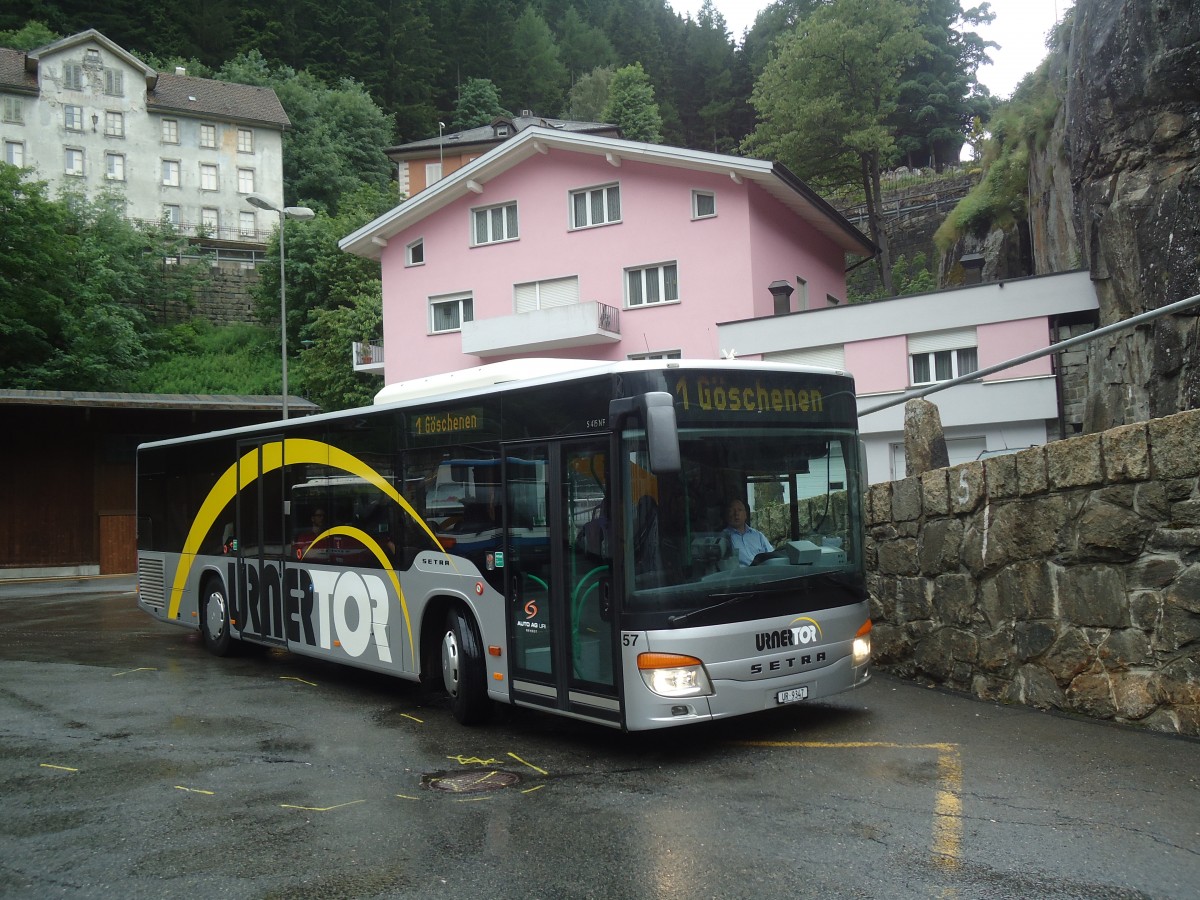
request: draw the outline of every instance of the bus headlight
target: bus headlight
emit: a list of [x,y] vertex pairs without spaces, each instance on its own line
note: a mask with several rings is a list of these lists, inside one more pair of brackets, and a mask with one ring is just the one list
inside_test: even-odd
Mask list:
[[649,652],[639,654],[637,661],[638,668],[647,687],[657,695],[672,698],[710,695],[714,692],[701,660],[687,655]]
[[871,645],[870,632],[872,628],[872,622],[868,619],[857,633],[852,645],[852,664],[857,667],[865,664],[869,661],[871,653]]

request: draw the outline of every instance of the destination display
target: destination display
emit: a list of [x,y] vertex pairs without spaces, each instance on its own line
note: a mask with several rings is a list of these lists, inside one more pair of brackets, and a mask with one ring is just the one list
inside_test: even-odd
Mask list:
[[840,376],[804,373],[685,371],[674,376],[670,384],[679,421],[697,422],[718,420],[727,421],[756,421],[829,423],[852,422],[857,411],[851,380]]

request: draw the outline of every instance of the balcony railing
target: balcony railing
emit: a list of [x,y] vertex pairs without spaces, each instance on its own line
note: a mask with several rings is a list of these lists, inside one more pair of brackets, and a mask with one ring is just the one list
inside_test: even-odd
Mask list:
[[354,371],[382,374],[384,370],[384,348],[382,343],[352,342],[352,366]]
[[589,301],[462,323],[462,350],[464,354],[485,357],[524,352],[537,352],[620,342],[619,309],[597,301]]

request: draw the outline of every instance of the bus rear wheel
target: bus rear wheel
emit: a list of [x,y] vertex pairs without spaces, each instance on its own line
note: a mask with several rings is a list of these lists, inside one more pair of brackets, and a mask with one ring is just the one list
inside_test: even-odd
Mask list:
[[201,629],[206,648],[213,654],[220,657],[228,656],[233,652],[234,641],[230,633],[230,613],[228,599],[221,583],[214,579],[206,583],[202,592],[202,607],[200,611]]
[[455,717],[461,724],[468,725],[483,722],[490,710],[490,702],[487,698],[484,661],[481,642],[476,629],[469,616],[460,609],[450,609],[447,618],[446,629],[441,646],[441,663],[444,685],[450,698],[451,707]]

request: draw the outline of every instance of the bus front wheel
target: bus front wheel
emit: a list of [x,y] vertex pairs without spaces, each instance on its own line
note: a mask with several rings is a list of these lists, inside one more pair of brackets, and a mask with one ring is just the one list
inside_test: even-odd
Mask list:
[[205,645],[210,652],[219,657],[227,656],[232,652],[234,643],[230,633],[230,613],[228,599],[222,586],[217,580],[209,580],[202,593],[202,608],[200,612],[201,628]]
[[441,662],[444,685],[450,698],[451,707],[456,719],[463,725],[475,724],[484,720],[490,708],[490,702],[487,698],[484,661],[481,642],[476,629],[469,616],[458,608],[449,611],[441,649]]

